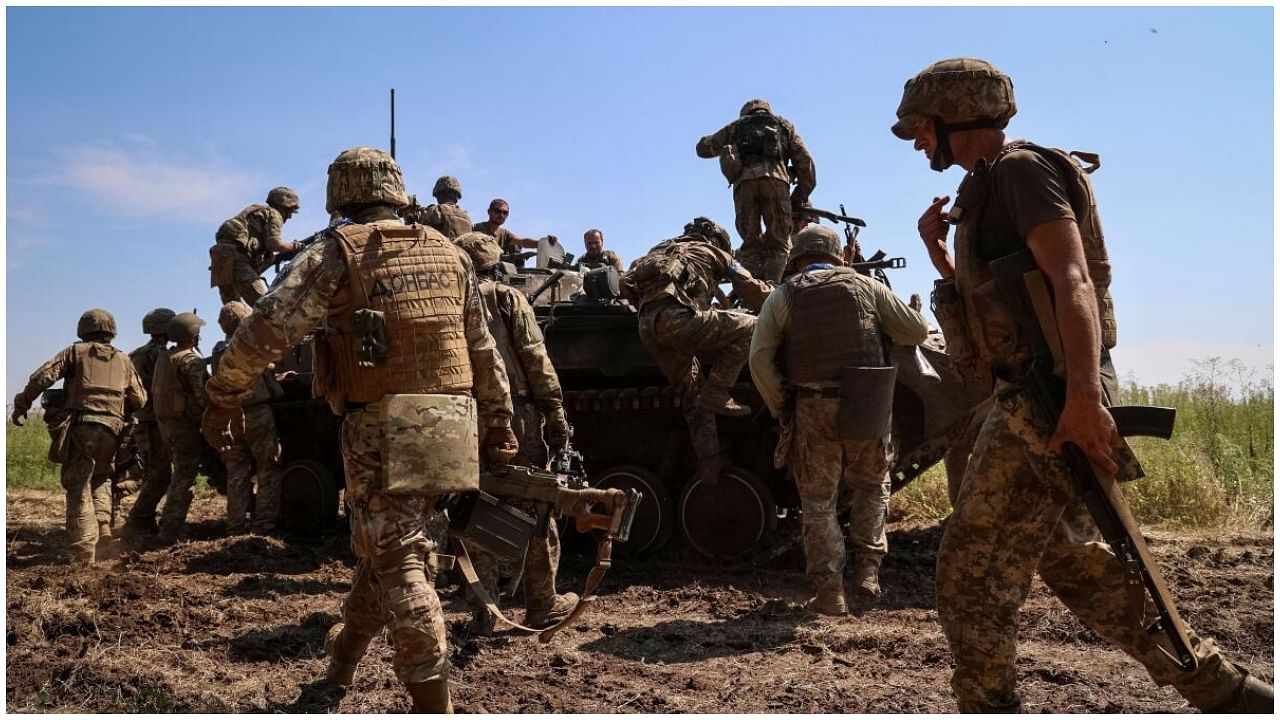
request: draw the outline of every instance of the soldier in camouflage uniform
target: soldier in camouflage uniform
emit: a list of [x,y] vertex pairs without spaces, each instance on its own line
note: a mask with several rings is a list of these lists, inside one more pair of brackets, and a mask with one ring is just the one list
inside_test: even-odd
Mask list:
[[66,494],[66,529],[68,534],[71,564],[81,566],[93,565],[96,550],[102,550],[111,537],[110,526],[111,499],[110,479],[119,438],[128,416],[146,405],[147,395],[128,357],[110,344],[116,333],[115,319],[105,310],[93,309],[82,314],[77,326],[77,336],[82,340],[62,350],[33,373],[23,391],[14,397],[12,419],[15,425],[22,425],[35,399],[59,379],[64,381],[65,399],[61,413],[69,424],[66,455],[62,461],[61,482]]
[[251,306],[268,290],[260,274],[274,262],[277,254],[297,252],[299,246],[296,241],[287,242],[282,239],[282,225],[300,209],[298,194],[288,187],[277,187],[270,191],[264,204],[252,204],[222,224],[216,234],[215,243],[209,250],[211,261],[211,287],[217,287],[223,304],[239,298]]
[[[157,532],[155,516],[157,507],[169,487],[172,471],[170,454],[161,434],[154,410],[154,398],[149,395],[146,405],[133,416],[137,424],[132,434],[143,464],[143,480],[123,529],[124,535],[147,535]],[[142,323],[144,333],[151,335],[148,342],[132,351],[129,356],[144,388],[150,388],[158,359],[162,356],[168,343],[168,324],[176,314],[168,308],[157,308],[145,314]]]
[[[747,307],[758,310],[771,286],[755,278],[730,256],[728,232],[708,218],[698,217],[685,226],[683,235],[658,244],[623,277],[624,296],[639,308],[639,336],[671,384],[680,390],[684,400],[681,404],[689,429],[701,476],[710,481],[718,477],[723,461],[720,451],[714,414],[741,417],[751,412],[728,395],[746,360],[756,318],[748,313],[711,308],[711,298],[721,282],[728,281]],[[703,372],[702,359],[711,364],[710,372]]]
[[[561,386],[546,350],[533,310],[522,292],[500,282],[495,275],[502,250],[492,237],[476,232],[470,232],[456,239],[456,243],[470,255],[479,280],[479,289],[487,310],[490,331],[502,356],[513,403],[512,428],[519,442],[520,452],[512,462],[545,470],[548,462],[547,444],[557,449],[563,447],[572,434],[563,406]],[[525,555],[523,579],[526,614],[525,625],[531,627],[551,626],[572,612],[578,598],[574,593],[558,595],[554,588],[560,553],[558,531],[553,521],[548,524],[547,537],[532,537]],[[496,599],[499,567],[495,557],[478,548],[472,555],[475,568],[489,596]],[[491,635],[495,619],[474,595],[471,600],[473,614],[471,632],[478,635]]]
[[[384,152],[371,148],[354,148],[341,153],[329,167],[327,211],[340,210],[353,224],[331,229],[298,256],[270,294],[264,297],[232,338],[208,387],[213,407],[205,426],[234,428],[244,421],[237,408],[252,398],[251,387],[272,362],[321,323],[330,330],[316,341],[316,389],[344,419],[341,433],[353,551],[359,560],[351,592],[343,604],[343,622],[333,627],[325,643],[330,659],[327,679],[334,684],[348,685],[371,640],[387,626],[395,649],[393,668],[420,712],[451,712],[448,689],[449,664],[442,610],[434,588],[434,548],[427,535],[427,518],[448,480],[406,470],[418,457],[382,448],[424,436],[420,428],[408,435],[383,408],[423,397],[475,396],[482,429],[478,445],[490,462],[507,462],[519,448],[511,429],[511,404],[501,357],[490,334],[469,258],[438,231],[419,225],[403,225],[396,212],[408,203],[399,166]],[[429,453],[431,440],[425,440],[411,452]],[[411,486],[411,491],[391,492],[390,484]]]
[[[781,277],[788,253],[791,231],[791,209],[807,201],[816,184],[814,163],[801,138],[789,121],[772,113],[768,102],[753,98],[741,108],[740,117],[713,134],[701,138],[696,145],[697,156],[704,158],[720,157],[722,171],[734,190],[736,228],[743,242],[737,258],[756,278],[777,282]],[[791,183],[797,186],[788,197]]]
[[[937,197],[920,218],[919,233],[940,276],[931,300],[947,341],[947,350],[961,366],[989,368],[995,375],[994,399],[982,425],[938,551],[937,588],[939,618],[956,660],[952,683],[962,712],[1017,711],[1021,705],[1016,689],[1016,637],[1019,611],[1035,573],[1087,626],[1138,660],[1159,685],[1172,684],[1192,705],[1207,712],[1271,712],[1272,688],[1225,659],[1212,640],[1189,633],[1198,668],[1186,673],[1164,656],[1159,633],[1150,633],[1132,610],[1126,572],[1099,534],[1067,471],[1060,447],[1069,441],[1081,449],[1098,469],[1125,481],[1142,473],[1105,406],[1115,395],[1115,372],[1108,354],[1116,339],[1115,315],[1108,287],[1111,273],[1091,185],[1085,172],[1066,153],[1007,138],[1003,131],[1016,109],[1011,80],[987,61],[957,57],[932,64],[907,83],[892,132],[923,151],[938,172],[956,163],[968,171],[951,211],[943,211],[949,197]],[[1056,318],[1065,358],[1066,400],[1055,428],[1035,408],[1025,377],[1031,354],[1004,299],[993,289],[991,260],[1028,248],[1057,299]],[[948,219],[957,224],[954,253],[947,247]]]
[[[470,229],[495,238],[505,254],[519,253],[523,249],[535,249],[539,246],[537,239],[518,236],[502,226],[509,217],[509,204],[504,199],[496,198],[491,201],[487,211],[488,220],[477,223]],[[553,239],[555,236],[547,236]]]
[[451,239],[455,239],[460,236],[471,231],[472,222],[467,212],[458,205],[462,195],[460,181],[455,176],[441,176],[435,183],[432,194],[438,202],[422,209],[418,216],[405,219],[432,227]]
[[852,500],[849,527],[854,553],[854,587],[860,594],[879,596],[879,566],[888,549],[885,531],[890,493],[888,434],[874,439],[845,439],[836,426],[842,370],[849,367],[885,367],[888,363],[884,334],[900,345],[917,345],[927,337],[927,322],[882,284],[842,265],[840,240],[832,229],[814,224],[796,235],[786,270],[793,274],[766,298],[753,334],[749,365],[756,385],[774,417],[793,428],[789,463],[800,495],[806,567],[817,592],[810,607],[823,614],[842,615],[847,611],[843,580],[846,550],[836,513],[840,489],[847,489]]
[[162,437],[172,458],[174,467],[161,513],[159,540],[161,544],[171,544],[177,541],[185,529],[187,514],[194,496],[193,492],[200,461],[206,446],[200,430],[201,415],[208,404],[205,387],[208,377],[206,363],[197,350],[200,328],[207,323],[193,313],[179,313],[168,324],[168,337],[175,346],[163,352],[157,360],[151,387],[154,411]]
[[592,269],[608,265],[613,266],[620,274],[626,271],[619,256],[613,251],[604,249],[603,233],[598,229],[591,229],[584,233],[584,246],[586,251],[578,261],[579,267],[583,269]]
[[[244,405],[244,433],[237,436],[223,435],[218,427],[204,436],[219,453],[226,468],[227,498],[227,528],[229,535],[242,534],[250,529],[246,517],[253,507],[252,531],[257,534],[269,534],[275,531],[279,517],[282,470],[280,461],[281,447],[272,410],[268,402],[283,397],[284,393],[272,369],[268,368],[252,386],[253,400]],[[218,323],[229,341],[243,319],[253,311],[241,301],[233,301],[224,305],[219,314]],[[215,374],[226,345],[221,343],[212,352],[212,364]],[[253,492],[255,473],[257,480],[257,493]]]

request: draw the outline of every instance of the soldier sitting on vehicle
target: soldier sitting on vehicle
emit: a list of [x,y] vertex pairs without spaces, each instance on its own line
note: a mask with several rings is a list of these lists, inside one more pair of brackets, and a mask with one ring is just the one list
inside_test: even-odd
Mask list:
[[[505,255],[519,254],[522,249],[537,249],[539,240],[519,236],[511,232],[502,226],[509,217],[509,204],[501,198],[494,198],[487,209],[488,220],[477,223],[470,229],[493,237],[499,244]],[[556,236],[547,236],[554,242]]]
[[585,252],[578,262],[578,266],[582,269],[592,269],[608,265],[614,267],[620,274],[626,271],[619,256],[613,251],[604,249],[604,240],[602,231],[598,229],[591,229],[584,233],[584,240]]

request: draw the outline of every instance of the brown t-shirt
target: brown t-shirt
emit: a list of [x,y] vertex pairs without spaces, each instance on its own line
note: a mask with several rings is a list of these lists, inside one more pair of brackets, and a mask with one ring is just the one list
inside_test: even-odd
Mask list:
[[984,260],[989,261],[1026,248],[1026,237],[1032,228],[1044,222],[1061,219],[1075,219],[1065,179],[1052,160],[1033,150],[1017,148],[998,160],[991,171],[989,194],[982,216],[980,228],[979,254]]
[[490,221],[486,220],[474,224],[471,230],[489,235],[497,241],[504,253],[510,253],[519,252],[523,250],[515,240],[513,235],[504,227],[496,226]]

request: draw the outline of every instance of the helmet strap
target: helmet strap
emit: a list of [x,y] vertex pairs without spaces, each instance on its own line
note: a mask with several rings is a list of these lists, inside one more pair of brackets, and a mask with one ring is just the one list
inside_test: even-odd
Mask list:
[[998,126],[998,122],[993,119],[981,119],[960,123],[947,124],[939,116],[932,116],[934,127],[937,147],[930,164],[931,169],[938,172],[942,172],[954,164],[954,156],[950,141],[950,133],[960,131],[973,129],[994,128]]

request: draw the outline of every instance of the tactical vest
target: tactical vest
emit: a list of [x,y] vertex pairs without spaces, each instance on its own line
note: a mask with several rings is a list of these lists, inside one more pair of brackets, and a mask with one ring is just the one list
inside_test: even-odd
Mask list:
[[731,141],[741,162],[747,163],[757,159],[775,160],[783,158],[783,129],[776,116],[765,113],[754,113],[739,119],[732,130]]
[[714,285],[708,284],[719,278],[706,279],[690,257],[699,252],[714,252],[713,247],[699,240],[684,236],[662,242],[640,259],[628,274],[632,278],[640,298],[641,306],[668,297],[692,309],[703,310],[708,308],[714,292]]
[[488,311],[488,325],[504,363],[512,396],[529,396],[528,378],[518,355],[511,329],[514,316],[512,301],[508,293],[517,291],[499,284],[492,280],[485,280],[480,283],[480,291]]
[[[397,221],[378,221],[371,224],[352,224],[333,230],[347,265],[351,301],[328,319],[329,330],[322,337],[326,379],[315,390],[326,395],[332,407],[340,408],[346,403],[371,403],[388,394],[428,394],[467,391],[472,388],[472,372],[465,333],[464,304],[468,269],[455,245],[436,231],[421,225],[404,225]],[[358,359],[362,337],[355,332],[355,310],[368,309],[383,313],[389,344],[387,356],[372,367],[360,366]]]
[[129,385],[130,361],[124,353],[106,343],[80,342],[72,345],[72,352],[75,374],[64,382],[65,409],[91,414],[123,418],[125,413],[124,394]]
[[1020,338],[1016,317],[997,289],[989,267],[979,254],[981,221],[990,199],[990,175],[998,171],[1000,161],[1014,150],[1025,149],[1031,150],[1050,160],[1063,176],[1082,241],[1087,270],[1094,287],[1103,347],[1112,348],[1116,345],[1117,329],[1113,300],[1109,291],[1111,270],[1095,199],[1087,174],[1066,152],[1018,141],[1004,147],[989,167],[987,181],[971,183],[968,177],[957,196],[956,205],[962,212],[955,240],[956,285],[970,334],[980,358],[994,368],[1016,369],[1030,361],[1031,352],[1024,339]]
[[472,231],[472,222],[467,212],[455,204],[439,204],[435,206],[440,218],[440,225],[434,227],[451,240],[464,234]]
[[195,354],[195,350],[191,348],[180,350],[175,348],[163,351],[157,360],[150,390],[153,401],[153,413],[158,420],[173,420],[187,418],[189,403],[188,399],[189,391],[183,387],[179,376],[178,365],[185,356]]
[[134,417],[140,422],[155,422],[154,405],[154,398],[151,394],[151,382],[154,375],[158,360],[164,352],[164,344],[153,341],[149,342],[130,353],[129,358],[143,386],[148,392],[147,402],[144,407],[135,412]]
[[787,378],[794,383],[839,383],[842,369],[849,367],[881,367],[886,365],[885,351],[872,297],[864,288],[864,282],[874,282],[861,277],[855,270],[845,267],[836,267],[797,274],[787,281],[791,288],[791,313],[784,357]]

